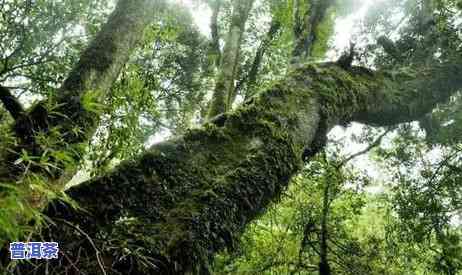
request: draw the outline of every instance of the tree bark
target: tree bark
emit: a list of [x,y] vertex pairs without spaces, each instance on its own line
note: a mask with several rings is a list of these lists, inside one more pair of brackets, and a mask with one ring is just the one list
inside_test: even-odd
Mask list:
[[[41,233],[48,240],[60,241],[61,250],[65,255],[60,262],[50,262],[34,268],[40,272],[46,269],[53,275],[65,267],[74,269],[70,262],[79,259],[81,272],[96,274],[103,268],[111,273],[136,274],[206,274],[211,260],[215,253],[225,248],[233,249],[247,223],[263,212],[269,203],[277,198],[286,187],[292,176],[302,169],[302,156],[308,158],[317,152],[319,144],[317,140],[325,138],[327,131],[336,124],[354,121],[380,126],[412,121],[431,111],[437,104],[445,101],[462,86],[461,64],[440,64],[430,68],[421,68],[419,74],[375,72],[359,67],[343,68],[334,63],[303,66],[290,73],[285,80],[248,101],[235,111],[222,115],[198,129],[191,130],[184,135],[156,145],[137,159],[126,161],[109,174],[74,187],[67,192],[86,212],[78,211],[61,202],[51,203],[46,213],[56,224]],[[32,271],[33,266],[21,266],[19,269]]]

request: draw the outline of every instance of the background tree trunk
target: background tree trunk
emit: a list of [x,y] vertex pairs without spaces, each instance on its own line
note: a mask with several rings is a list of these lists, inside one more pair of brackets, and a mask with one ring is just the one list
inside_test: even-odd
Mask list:
[[294,65],[305,62],[313,55],[313,47],[318,41],[318,29],[325,19],[329,8],[334,4],[334,0],[313,0],[309,1],[303,0],[293,0],[294,10],[294,24],[293,31],[295,38],[295,46],[293,51],[291,64]]
[[241,46],[246,23],[254,1],[252,0],[236,0],[233,4],[233,12],[229,29],[222,55],[218,74],[212,99],[210,105],[208,116],[209,119],[214,117],[229,110],[233,102],[236,76],[239,63]]
[[[186,134],[155,145],[137,159],[125,161],[110,173],[69,189],[67,193],[82,209],[76,210],[64,202],[49,203],[46,213],[54,223],[39,233],[47,241],[59,241],[62,254],[61,261],[37,262],[38,266],[25,263],[15,270],[27,274],[59,274],[65,268],[74,272],[94,274],[107,272],[129,274],[142,274],[207,273],[210,260],[221,249],[234,247],[246,225],[265,210],[269,203],[277,199],[295,173],[300,171],[304,159],[309,160],[323,145],[327,133],[333,126],[356,121],[376,126],[383,126],[416,120],[428,113],[439,103],[444,102],[462,87],[461,65],[457,63],[435,64],[430,67],[416,68],[412,71],[374,72],[362,67],[340,66],[336,63],[304,65],[288,74],[284,80],[246,102],[235,111],[223,114],[205,124],[202,128],[189,130]],[[95,103],[101,103],[143,32],[152,15],[163,2],[150,0],[132,1],[121,0],[108,22],[83,54],[78,64],[65,82],[56,100],[61,115],[47,115],[47,127],[58,127],[65,139],[67,146],[61,149],[69,150],[90,138],[98,122],[98,116],[87,110],[82,102],[87,94],[94,95]],[[213,97],[221,103],[211,108],[229,108],[229,89],[217,90],[223,97]],[[228,46],[233,50],[231,58],[222,58],[232,65],[234,72],[239,49],[235,43]],[[229,37],[238,38],[242,33],[239,28],[231,28]],[[1,179],[11,180],[16,173],[1,172]],[[49,179],[59,178],[62,173],[57,173]],[[225,77],[228,84],[235,80]]]

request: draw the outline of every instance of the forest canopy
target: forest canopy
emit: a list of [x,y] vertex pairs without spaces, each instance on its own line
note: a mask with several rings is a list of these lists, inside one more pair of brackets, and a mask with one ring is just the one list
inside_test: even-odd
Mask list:
[[[462,0],[0,0],[0,265],[0,274],[441,274],[462,275]],[[24,259],[14,258],[19,243],[29,245],[38,242],[59,244],[54,260],[32,257],[33,251],[23,246]]]

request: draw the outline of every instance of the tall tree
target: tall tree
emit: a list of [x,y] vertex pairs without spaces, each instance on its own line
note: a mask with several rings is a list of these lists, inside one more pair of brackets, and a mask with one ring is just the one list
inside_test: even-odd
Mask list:
[[[404,70],[372,70],[347,63],[332,62],[300,65],[277,83],[244,103],[239,108],[212,119],[199,128],[189,130],[185,134],[154,145],[139,157],[124,161],[107,174],[70,188],[66,193],[72,200],[84,209],[75,209],[69,202],[51,201],[44,212],[52,222],[39,235],[49,240],[59,240],[63,256],[60,261],[24,263],[15,268],[17,273],[37,274],[48,273],[57,274],[65,270],[89,274],[103,273],[144,274],[207,273],[212,256],[226,247],[232,249],[246,225],[264,211],[268,204],[284,190],[292,177],[302,169],[304,161],[309,161],[325,144],[327,132],[336,125],[344,125],[354,121],[374,126],[385,126],[417,120],[429,113],[439,104],[444,103],[462,87],[461,63],[458,57],[431,64],[416,63]],[[38,175],[51,183],[64,182],[64,175],[73,174],[73,170],[60,163],[44,166],[34,160],[50,152],[41,148],[38,136],[59,133],[63,140],[55,144],[54,151],[78,151],[71,157],[80,159],[82,151],[77,145],[90,139],[98,124],[99,118],[87,108],[101,103],[107,95],[155,12],[166,7],[163,1],[147,0],[132,1],[120,0],[108,21],[83,53],[78,62],[52,100],[58,108],[51,113],[41,103],[20,114],[13,127],[19,143],[12,151],[20,150],[22,155],[7,153],[1,175],[2,181],[11,182],[26,174]],[[242,20],[230,30],[230,59],[224,49],[221,66],[231,61],[232,73],[222,75],[228,84],[233,84],[242,26]],[[215,96],[210,117],[229,108],[230,89],[224,83],[225,89],[219,91],[222,96]],[[250,9],[249,2],[237,1],[233,21],[243,14],[247,16]],[[42,196],[34,206],[38,208],[49,202]],[[28,201],[36,201],[36,193],[32,192]],[[2,195],[13,191],[1,189]]]

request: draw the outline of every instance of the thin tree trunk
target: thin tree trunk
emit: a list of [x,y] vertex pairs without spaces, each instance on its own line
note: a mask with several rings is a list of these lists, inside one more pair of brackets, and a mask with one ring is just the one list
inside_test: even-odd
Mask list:
[[328,9],[333,5],[334,1],[332,0],[312,0],[308,1],[304,0],[294,0],[294,26],[293,30],[295,38],[295,46],[293,51],[291,64],[294,65],[302,63],[312,56],[314,46],[318,41],[318,27],[322,24],[325,19]]
[[[320,242],[320,250],[319,257],[320,255],[319,270],[319,275],[330,275],[331,273],[330,266],[328,260],[328,220],[330,204],[330,188],[331,180],[329,175],[326,175],[324,180],[323,201],[323,205],[321,221]],[[329,171],[325,172],[329,174]]]
[[[334,63],[305,66],[289,74],[285,80],[247,102],[240,108],[172,140],[155,145],[138,159],[126,161],[109,174],[74,187],[67,192],[86,212],[75,211],[63,203],[53,203],[46,212],[56,224],[41,233],[49,240],[59,240],[61,249],[66,255],[61,262],[49,262],[35,270],[43,272],[46,267],[52,275],[63,268],[62,264],[72,268],[68,261],[79,258],[81,270],[93,274],[99,271],[98,262],[104,261],[104,269],[122,271],[126,274],[163,274],[204,273],[215,253],[226,247],[232,249],[248,223],[263,212],[269,203],[280,195],[294,175],[303,167],[302,156],[309,158],[318,150],[316,140],[325,137],[327,130],[338,123],[355,121],[381,126],[412,121],[431,111],[439,103],[445,101],[462,86],[459,64],[443,64],[430,68],[422,68],[418,75],[392,74],[353,67],[346,70]],[[88,237],[82,238],[82,233],[75,228],[85,231]],[[22,266],[23,271],[32,267]]]
[[278,34],[281,28],[281,24],[277,18],[273,18],[271,22],[270,27],[263,40],[257,49],[256,53],[249,71],[245,76],[238,84],[235,91],[232,96],[231,102],[235,102],[234,101],[239,91],[246,85],[247,87],[245,97],[247,99],[254,95],[255,90],[257,82],[257,77],[259,73],[262,62],[265,54],[273,41]]
[[209,2],[209,6],[210,6],[212,10],[211,23],[210,25],[212,41],[211,42],[211,47],[210,51],[212,56],[213,56],[214,63],[217,68],[220,66],[221,58],[221,53],[219,37],[218,18],[222,3],[221,0],[210,0]]
[[241,45],[245,29],[245,25],[252,7],[254,0],[235,0],[233,7],[233,12],[229,29],[225,44],[221,58],[220,66],[217,78],[213,95],[211,100],[208,118],[210,119],[229,110],[232,104],[231,99],[231,95],[234,93],[236,76],[240,58]]
[[0,100],[3,104],[5,108],[10,114],[14,120],[18,119],[23,115],[24,111],[23,107],[17,98],[13,95],[9,89],[0,85]]

